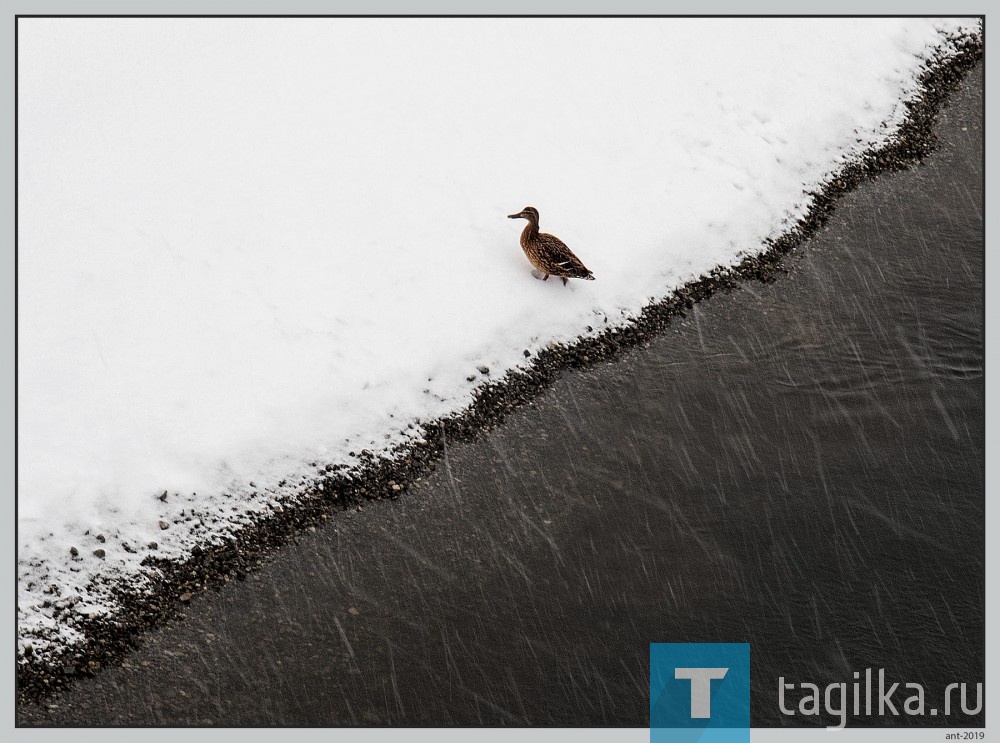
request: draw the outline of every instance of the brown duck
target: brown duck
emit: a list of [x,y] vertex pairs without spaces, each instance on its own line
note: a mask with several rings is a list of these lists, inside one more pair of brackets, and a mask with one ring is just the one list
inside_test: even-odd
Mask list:
[[511,219],[523,218],[529,221],[520,237],[520,244],[531,264],[543,274],[542,280],[547,280],[551,274],[560,277],[564,285],[568,283],[568,278],[576,278],[594,280],[594,276],[564,242],[552,235],[539,232],[539,212],[533,207],[527,206],[520,213],[508,215]]

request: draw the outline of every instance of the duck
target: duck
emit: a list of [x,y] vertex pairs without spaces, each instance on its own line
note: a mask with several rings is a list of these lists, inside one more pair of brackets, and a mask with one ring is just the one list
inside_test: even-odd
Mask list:
[[531,206],[527,206],[518,213],[507,215],[511,219],[526,219],[528,223],[520,235],[520,244],[526,256],[531,263],[543,276],[535,276],[545,281],[551,274],[560,278],[565,286],[570,278],[577,278],[587,280],[594,280],[595,276],[570,249],[565,243],[553,235],[539,232],[539,211]]

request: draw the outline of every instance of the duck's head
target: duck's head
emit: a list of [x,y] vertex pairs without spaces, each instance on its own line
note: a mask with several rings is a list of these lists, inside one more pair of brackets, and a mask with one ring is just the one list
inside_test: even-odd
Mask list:
[[523,218],[537,224],[539,217],[539,212],[533,206],[526,206],[521,212],[514,214],[508,215],[509,218],[514,219]]

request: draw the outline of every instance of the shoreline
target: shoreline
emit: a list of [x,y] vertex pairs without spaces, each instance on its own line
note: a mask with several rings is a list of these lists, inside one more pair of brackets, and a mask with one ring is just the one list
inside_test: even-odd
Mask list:
[[907,119],[892,143],[845,167],[817,194],[805,218],[763,251],[731,269],[720,268],[675,292],[672,296],[648,306],[632,323],[570,345],[553,347],[538,354],[530,368],[512,373],[477,390],[474,403],[456,415],[423,426],[426,444],[405,447],[387,461],[362,451],[359,471],[347,477],[328,467],[329,476],[283,509],[233,535],[223,546],[193,549],[191,559],[183,562],[149,561],[163,573],[151,592],[138,595],[120,594],[122,610],[114,619],[78,623],[88,638],[87,643],[50,658],[19,656],[18,702],[40,701],[79,678],[94,675],[106,667],[117,664],[142,641],[142,633],[180,616],[191,595],[241,579],[262,564],[263,558],[310,527],[324,523],[340,511],[359,509],[369,501],[398,498],[437,466],[448,444],[472,440],[502,423],[508,414],[524,407],[555,382],[565,369],[583,368],[614,359],[660,335],[674,318],[684,318],[695,303],[750,281],[772,282],[786,270],[785,258],[823,225],[840,197],[866,181],[919,163],[934,148],[935,136],[931,128],[950,91],[982,57],[982,39],[977,37],[957,42],[955,56],[933,60],[920,82],[921,96],[907,103]]

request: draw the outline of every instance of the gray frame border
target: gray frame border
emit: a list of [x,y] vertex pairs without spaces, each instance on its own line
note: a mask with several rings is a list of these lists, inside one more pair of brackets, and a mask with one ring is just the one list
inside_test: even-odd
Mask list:
[[[741,3],[734,0],[514,0],[421,0],[415,3],[398,0],[90,0],[5,0],[7,30],[0,41],[6,68],[0,88],[6,111],[0,126],[6,144],[2,156],[7,176],[0,187],[0,213],[5,235],[0,274],[3,296],[0,336],[5,358],[0,374],[6,394],[0,396],[0,408],[8,424],[0,432],[0,481],[8,486],[7,517],[0,522],[0,539],[14,554],[15,462],[15,270],[14,29],[17,15],[563,15],[929,15],[954,16],[987,15],[987,3],[980,0],[964,4],[958,13],[944,3],[925,0],[843,0],[835,6],[817,7],[786,0]],[[14,740],[42,740],[70,738],[79,743],[137,736],[136,731],[124,729],[15,729],[14,642],[0,643],[7,670],[0,681],[4,728],[14,733]],[[1000,310],[987,291],[985,300],[986,468],[987,502],[998,480],[1000,460],[990,455],[997,438],[997,407],[989,383],[996,367],[995,329],[1000,323]],[[389,740],[466,740],[472,731],[466,727],[448,730],[418,729],[319,729],[295,729],[295,737],[327,741],[332,737],[381,743]],[[645,729],[491,730],[474,733],[487,739],[562,740],[587,741],[594,740],[649,741]],[[858,730],[839,733],[850,740],[911,741],[943,739],[944,729],[920,731],[900,729]],[[270,740],[276,733],[268,729],[214,731],[202,728],[183,733],[194,738],[233,737],[241,741]],[[754,740],[810,740],[827,731],[753,729]],[[990,260],[995,239],[997,216],[986,209],[986,286],[995,285],[996,262]],[[997,655],[997,636],[986,633],[986,719],[991,719],[998,706],[990,703],[991,662]],[[985,166],[986,204],[995,190],[998,158],[987,133]],[[989,54],[984,54],[986,119],[1000,120],[995,114],[998,104],[991,94],[994,65]],[[996,545],[989,537],[995,529],[995,509],[986,508],[986,566],[992,565],[997,557]],[[0,593],[10,599],[16,595],[16,560],[14,570],[6,570],[0,578]],[[0,633],[11,639],[16,631],[14,606],[9,605],[0,622]],[[143,740],[174,740],[177,734],[172,728],[142,729]],[[996,617],[997,597],[992,582],[986,581],[986,612]]]

